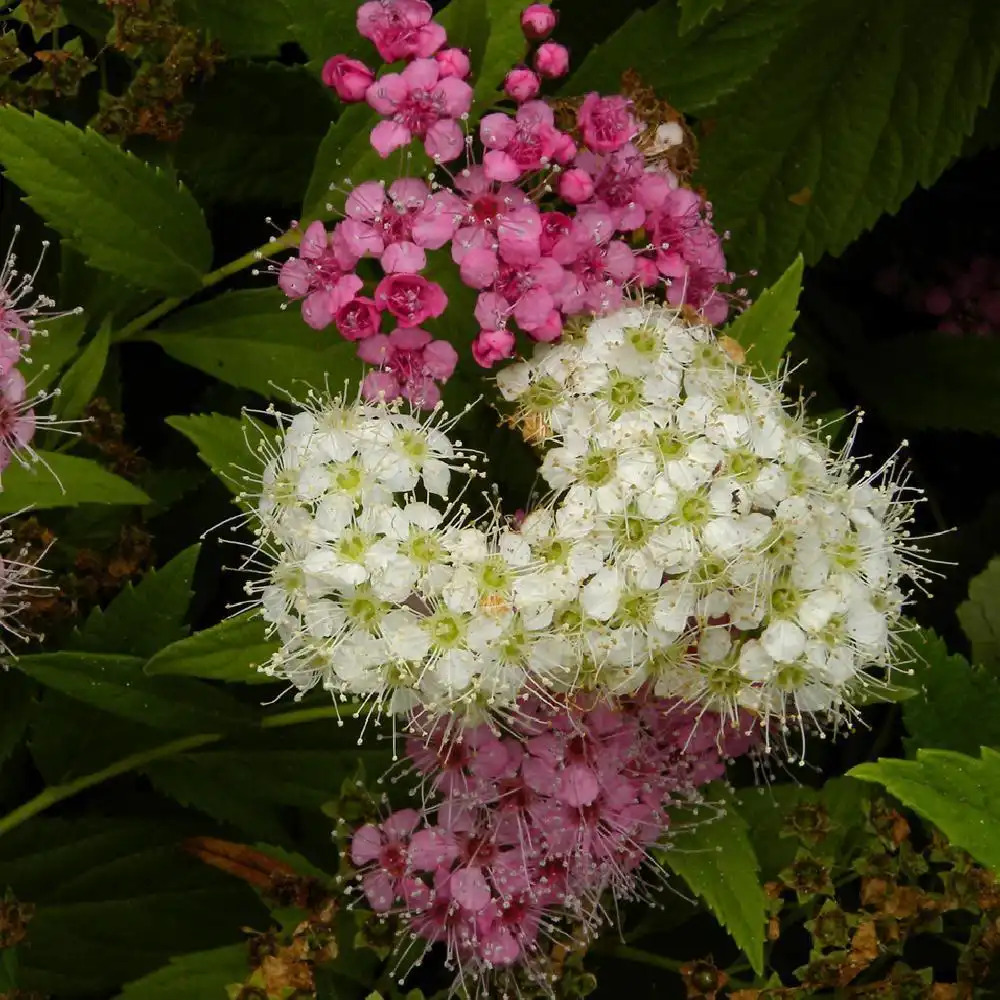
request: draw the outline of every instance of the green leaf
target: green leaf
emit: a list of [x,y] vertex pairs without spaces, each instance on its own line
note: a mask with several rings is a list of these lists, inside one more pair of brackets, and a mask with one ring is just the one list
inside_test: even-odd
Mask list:
[[55,382],[63,368],[75,355],[79,344],[85,333],[86,317],[81,313],[71,313],[56,320],[46,321],[43,327],[35,332],[26,362],[30,367],[26,368],[26,376],[30,379],[33,391],[40,392]]
[[77,418],[84,410],[93,397],[106,365],[110,343],[110,323],[104,323],[67,371],[60,383],[60,394],[57,411],[61,419]]
[[182,552],[159,570],[151,569],[136,586],[129,582],[105,609],[94,608],[83,627],[73,638],[70,644],[72,648],[86,652],[117,653],[145,657],[151,657],[164,647],[187,635],[188,627],[184,624],[192,594],[191,585],[201,545],[195,544]]
[[200,276],[211,263],[211,239],[201,211],[193,197],[168,174],[146,164],[89,129],[82,131],[36,112],[32,117],[9,106],[0,108],[0,160],[9,178],[26,192],[28,202],[45,221],[70,241],[95,267],[122,276],[139,287],[181,296],[201,288]]
[[370,42],[359,35],[356,28],[357,12],[358,5],[353,3],[331,3],[327,0],[284,0],[289,13],[290,23],[289,34],[309,56],[309,69],[318,75],[326,60],[338,53],[354,56],[374,56],[374,50]]
[[858,389],[871,400],[885,418],[910,427],[963,430],[980,433],[1000,434],[1000,342],[984,338],[959,338],[937,332],[926,332],[869,343],[857,349],[848,374]]
[[910,756],[920,747],[940,748],[974,754],[981,745],[1000,746],[1000,679],[980,668],[972,667],[961,655],[949,654],[944,642],[929,630],[919,630],[906,637],[914,656],[912,685],[920,692],[903,705],[903,719],[910,737],[903,742]]
[[983,746],[980,759],[945,750],[918,750],[916,760],[908,761],[882,758],[877,762],[858,765],[849,772],[851,777],[884,785],[891,794],[942,830],[952,844],[966,850],[978,861],[1000,873],[1000,753]]
[[744,347],[747,353],[747,361],[761,372],[773,375],[777,373],[786,349],[794,334],[793,327],[798,315],[798,302],[802,289],[803,261],[800,253],[777,282],[763,292],[749,308],[735,318],[725,332]]
[[143,338],[158,344],[171,356],[230,384],[272,397],[302,389],[302,383],[320,386],[326,374],[331,374],[331,383],[340,385],[345,378],[361,378],[362,366],[356,357],[356,346],[333,332],[317,332],[305,326],[296,304],[284,310],[280,306],[286,301],[277,288],[229,292],[210,301],[179,312],[155,332]]
[[[691,890],[702,898],[747,956],[754,970],[762,975],[766,899],[759,880],[760,867],[749,836],[749,828],[731,798],[718,786],[713,800],[708,806],[686,811],[687,829],[680,813],[672,821],[672,834],[668,850],[662,855],[666,864],[686,881]],[[718,816],[711,813],[714,807],[722,810]]]
[[[266,925],[266,911],[246,884],[210,868],[181,850],[182,839],[204,831],[204,823],[182,825],[160,818],[142,821],[117,816],[109,818],[37,819],[0,838],[0,885],[10,885],[20,898],[34,902],[37,908],[31,927],[30,946],[22,950],[20,987],[67,1000],[115,995],[124,983],[156,970],[176,954],[234,944],[242,938],[240,927]],[[184,992],[173,994],[179,1000],[189,1000]]]
[[242,420],[219,414],[206,415],[174,416],[167,418],[167,424],[181,433],[195,444],[200,458],[235,495],[241,493],[247,486],[242,469],[260,469],[263,463],[254,450],[264,435],[262,425],[256,424],[247,417]]
[[[174,163],[202,201],[229,204],[251,201],[294,206],[306,188],[317,149],[337,110],[328,90],[302,66],[287,67],[276,63],[228,63],[217,68],[211,79],[201,87],[193,112],[176,147]],[[248,92],[255,95],[253,102],[246,99]]]
[[223,1000],[226,986],[244,981],[250,969],[247,944],[236,944],[206,951],[196,952],[172,958],[169,964],[139,979],[127,984],[115,1000],[209,1000]]
[[333,216],[325,205],[342,201],[344,194],[331,190],[331,184],[343,191],[355,183],[372,180],[393,180],[399,176],[425,176],[432,166],[419,141],[383,160],[370,144],[370,131],[381,118],[364,103],[349,105],[331,126],[319,146],[301,212],[303,223]]
[[38,451],[39,460],[26,467],[14,462],[3,471],[0,495],[0,514],[13,513],[29,507],[36,509],[59,507],[70,507],[88,503],[135,505],[142,505],[151,502],[146,494],[128,481],[107,471],[95,461],[54,452]]
[[182,733],[215,733],[234,729],[254,721],[251,710],[215,687],[190,678],[148,677],[142,672],[143,657],[73,651],[24,655],[14,662],[17,668],[36,681],[94,707],[153,728]]
[[968,599],[957,607],[957,614],[963,630],[971,645],[973,662],[988,668],[993,674],[1000,675],[1000,557],[994,557],[984,571],[970,581]]
[[[942,4],[934,0],[890,0],[874,5],[848,0],[812,0],[793,13],[771,56],[737,92],[712,109],[713,127],[702,143],[699,181],[711,194],[718,224],[733,233],[727,251],[737,272],[757,267],[764,281],[772,280],[799,251],[810,265],[826,253],[837,254],[886,212],[894,212],[917,185],[930,186],[957,154],[989,92],[1000,57],[1000,6],[992,0],[973,0],[960,4]],[[707,62],[714,59],[710,48],[701,50]]]
[[0,766],[4,763],[19,743],[29,723],[34,703],[33,697],[34,687],[23,675],[16,673],[6,673],[2,679],[3,690],[0,699]]
[[474,3],[466,0],[454,15],[459,36],[464,40],[460,44],[471,49],[473,67],[474,99],[481,114],[499,96],[504,77],[511,68],[525,59],[528,49],[520,24],[520,8],[503,0],[478,0]]
[[190,676],[204,679],[251,684],[274,684],[274,679],[259,671],[256,667],[267,662],[278,646],[277,642],[267,638],[265,622],[254,612],[247,612],[174,643],[161,650],[145,665],[144,672],[151,676],[161,675]]
[[268,0],[264,3],[247,3],[243,0],[179,0],[178,15],[182,23],[202,29],[210,40],[218,40],[229,57],[277,55],[283,42],[290,38],[290,17],[285,0]]
[[[709,15],[702,24],[680,35],[681,17],[676,0],[661,0],[653,6],[636,12],[605,42],[593,48],[560,91],[574,96],[589,91],[618,92],[622,70],[635,66],[645,82],[678,109],[689,113],[705,109],[749,79],[766,62],[797,20],[797,11],[790,9],[787,0],[736,0],[726,3],[724,10]],[[719,194],[710,188],[713,199]]]
[[703,23],[710,13],[723,7],[727,0],[679,0],[681,11],[679,30],[682,35]]

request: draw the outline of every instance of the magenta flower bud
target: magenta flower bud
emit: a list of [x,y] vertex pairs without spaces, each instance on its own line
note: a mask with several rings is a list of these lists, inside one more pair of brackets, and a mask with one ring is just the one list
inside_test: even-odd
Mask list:
[[464,50],[457,48],[448,48],[436,52],[434,57],[439,67],[440,78],[455,77],[463,80],[468,77],[471,67],[469,57]]
[[561,175],[558,185],[559,195],[569,204],[577,205],[590,199],[594,192],[594,182],[592,177],[584,170],[580,168],[572,168]]
[[342,54],[338,54],[329,59],[324,65],[321,73],[324,84],[336,91],[340,99],[345,102],[358,102],[364,100],[367,89],[374,81],[375,73],[362,62]]
[[506,94],[519,103],[533,99],[540,91],[541,81],[538,75],[528,67],[519,67],[508,72],[505,78],[503,89]]
[[534,64],[536,69],[541,76],[548,79],[554,79],[565,75],[569,67],[569,53],[565,46],[554,42],[544,42],[536,51],[534,57]]
[[951,308],[952,304],[952,300],[947,290],[941,287],[936,287],[929,290],[926,294],[924,302],[925,308],[928,313],[935,316],[944,316]]
[[474,340],[472,346],[473,359],[483,368],[490,368],[498,361],[511,357],[514,353],[515,337],[509,330],[490,330],[482,329]]
[[521,12],[521,27],[526,38],[531,41],[539,41],[549,36],[556,26],[558,14],[545,4],[531,4]]

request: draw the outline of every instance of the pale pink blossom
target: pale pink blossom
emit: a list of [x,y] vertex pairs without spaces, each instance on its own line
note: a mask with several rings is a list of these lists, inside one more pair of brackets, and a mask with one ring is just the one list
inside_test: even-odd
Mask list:
[[621,95],[601,96],[593,92],[587,95],[577,113],[577,123],[587,147],[597,153],[609,153],[621,148],[635,136],[639,127],[631,111],[631,102]]
[[503,88],[505,93],[514,100],[520,103],[531,100],[538,95],[541,85],[540,76],[527,67],[518,67],[509,71],[505,77]]
[[472,100],[472,88],[465,82],[453,76],[442,76],[439,65],[434,58],[417,58],[407,65],[401,73],[387,74],[371,84],[366,93],[367,102],[385,118],[372,129],[371,143],[381,157],[387,157],[392,151],[408,144],[416,137],[422,140],[428,155],[433,159],[444,162],[458,158],[464,147],[463,131],[456,119],[468,113]]
[[307,324],[315,329],[322,329],[329,325],[340,308],[354,297],[362,287],[363,281],[353,272],[359,257],[350,251],[338,231],[327,232],[322,222],[317,221],[310,224],[303,234],[298,249],[298,255],[284,262],[280,270],[278,283],[283,292],[293,300],[302,299],[302,315]]
[[522,30],[526,38],[531,41],[539,41],[547,37],[554,29],[558,21],[557,13],[545,4],[532,4],[522,10],[520,20]]
[[538,73],[546,79],[554,79],[564,76],[569,70],[569,53],[565,46],[554,42],[544,42],[536,51],[534,55],[534,66]]
[[466,51],[459,48],[449,48],[437,51],[434,57],[438,64],[441,77],[456,77],[463,80],[469,76],[471,69],[470,59]]
[[431,20],[433,11],[430,5],[422,0],[372,0],[361,5],[357,12],[356,26],[359,34],[373,42],[381,58],[387,62],[416,57],[430,57],[444,43],[446,36],[444,29]]
[[0,378],[0,471],[6,468],[14,457],[26,449],[34,436],[37,422],[32,403],[27,397],[27,386],[24,376],[16,369],[11,369]]
[[610,218],[597,210],[586,213],[580,212],[573,221],[569,233],[556,242],[552,252],[554,259],[564,267],[564,280],[560,289],[555,295],[556,303],[563,313],[570,315],[585,313],[601,315],[614,309],[621,303],[624,283],[633,275],[635,268],[633,251],[624,241],[610,238],[614,228]]
[[480,138],[486,150],[483,160],[484,173],[491,181],[514,181],[549,164],[561,149],[560,134],[554,125],[554,115],[550,106],[542,101],[531,101],[521,104],[514,117],[501,113],[492,113],[483,117],[480,124]]
[[332,57],[324,64],[321,75],[324,84],[335,90],[339,98],[345,102],[358,102],[364,100],[367,89],[375,80],[375,73],[362,62],[339,53]]
[[662,172],[646,170],[644,156],[630,143],[609,154],[597,154],[588,149],[580,150],[574,161],[574,168],[584,170],[593,180],[593,198],[611,214],[616,228],[620,231],[631,231],[641,228],[645,224],[647,214],[656,210],[677,186],[676,181]]
[[361,341],[357,355],[368,363],[381,366],[382,370],[367,374],[362,386],[362,394],[367,399],[383,398],[388,401],[402,397],[415,406],[426,409],[432,408],[440,401],[440,389],[437,383],[446,381],[452,374],[457,363],[457,354],[452,345],[445,341],[432,339],[429,333],[415,326],[395,329],[390,335],[378,334]]
[[463,171],[456,179],[456,185],[467,198],[466,213],[453,239],[451,252],[453,260],[460,264],[467,253],[475,249],[484,249],[497,252],[502,259],[512,263],[532,263],[540,256],[541,218],[538,208],[519,187],[508,184],[496,185],[489,180],[481,166],[475,166]]

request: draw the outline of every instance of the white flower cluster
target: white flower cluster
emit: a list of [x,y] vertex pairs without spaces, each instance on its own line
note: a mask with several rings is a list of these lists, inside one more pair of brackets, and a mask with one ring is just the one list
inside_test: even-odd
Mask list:
[[379,708],[401,713],[420,706],[438,712],[460,711],[466,714],[513,703],[532,672],[545,670],[543,641],[534,646],[527,635],[549,623],[531,619],[529,596],[520,612],[513,611],[523,578],[531,574],[529,541],[490,509],[483,526],[474,526],[462,498],[472,479],[467,477],[457,497],[448,498],[453,472],[473,478],[472,456],[448,438],[449,421],[440,411],[418,417],[391,405],[312,396],[308,408],[280,427],[276,448],[266,462],[256,512],[259,551],[267,561],[266,579],[247,587],[259,596],[263,615],[282,641],[282,648],[263,669],[305,690],[318,683],[340,696],[360,696]]
[[782,396],[780,384],[764,384],[731,358],[710,327],[689,324],[677,311],[654,304],[631,307],[591,322],[579,337],[536,347],[533,358],[502,370],[497,384],[528,439],[545,446],[541,474],[552,490],[551,507],[529,517],[523,529],[536,555],[548,560],[568,602],[557,616],[553,638],[573,638],[581,683],[621,693],[651,682],[659,695],[675,696],[731,716],[741,708],[783,720],[843,708],[862,687],[881,684],[897,653],[904,574],[919,580],[918,553],[904,530],[914,507],[906,488],[893,480],[893,463],[860,480],[846,450],[836,453]]
[[711,327],[690,324],[671,308],[642,304],[590,322],[581,335],[536,347],[534,357],[505,368],[496,380],[526,437],[544,448],[540,472],[551,493],[515,527],[492,508],[476,522],[463,498],[472,479],[449,498],[452,473],[470,474],[470,456],[448,438],[452,423],[439,411],[421,418],[390,405],[317,397],[282,429],[265,471],[257,512],[261,549],[270,559],[260,603],[284,646],[265,669],[303,689],[318,683],[340,696],[358,696],[395,713],[417,708],[474,717],[515,707],[518,696],[585,689],[625,695],[646,686],[734,718],[741,709],[783,720],[844,708],[862,687],[883,683],[897,651],[904,574],[920,578],[905,529],[913,504],[887,467],[860,481],[846,451],[835,454],[774,385],[759,381],[727,355]]

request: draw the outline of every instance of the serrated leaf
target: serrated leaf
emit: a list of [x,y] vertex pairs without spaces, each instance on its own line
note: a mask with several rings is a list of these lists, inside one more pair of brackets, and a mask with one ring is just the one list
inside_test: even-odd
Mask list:
[[420,142],[416,142],[383,160],[371,146],[369,133],[380,118],[367,104],[359,103],[345,107],[340,116],[330,127],[318,148],[309,183],[303,201],[301,215],[304,223],[317,219],[329,218],[336,214],[325,209],[328,203],[342,205],[344,194],[331,190],[331,184],[342,190],[362,181],[377,180],[391,181],[400,176],[423,176],[433,167]]
[[903,742],[910,756],[920,747],[941,748],[974,754],[981,745],[1000,746],[1000,679],[982,669],[973,667],[959,654],[950,654],[944,642],[930,630],[920,630],[906,637],[914,656],[912,686],[918,689],[918,695],[903,704],[903,719],[910,737]]
[[773,375],[777,373],[786,349],[794,334],[793,326],[798,316],[798,303],[802,288],[803,258],[799,254],[780,278],[757,298],[750,307],[735,318],[725,331],[747,351],[747,362],[760,372]]
[[253,714],[251,710],[215,687],[190,678],[148,677],[142,672],[143,657],[73,651],[24,655],[15,662],[16,667],[34,680],[91,706],[156,729],[193,734],[227,731],[252,723]]
[[[174,163],[202,201],[229,204],[251,201],[290,206],[296,205],[309,180],[311,166],[320,143],[337,111],[329,90],[302,66],[288,67],[275,63],[228,63],[217,68],[211,79],[201,87],[196,105],[175,148]],[[246,99],[248,92],[255,95],[253,102]]]
[[144,338],[158,344],[170,355],[232,385],[253,390],[267,397],[283,396],[282,391],[302,391],[303,384],[322,385],[325,374],[331,374],[331,384],[341,384],[346,377],[360,378],[363,366],[356,356],[356,346],[333,331],[317,332],[305,326],[296,303],[284,311],[280,308],[285,299],[277,288],[229,292],[210,301],[179,312],[166,323]]
[[75,356],[79,344],[85,333],[86,317],[81,313],[71,313],[56,320],[46,321],[33,337],[25,371],[34,391],[38,392],[46,389],[55,382],[64,367]]
[[714,805],[724,810],[719,816],[710,816],[713,805],[690,812],[688,829],[674,819],[669,849],[662,854],[666,864],[686,881],[691,890],[701,897],[746,955],[755,971],[762,975],[766,899],[759,878],[760,867],[750,839],[748,827],[731,798],[718,787],[712,800]]
[[957,607],[957,614],[963,630],[971,645],[973,662],[988,668],[994,675],[1000,675],[1000,557],[994,557],[985,570],[970,581],[968,599]]
[[244,981],[250,968],[247,944],[236,944],[211,950],[196,952],[171,958],[169,964],[142,978],[127,984],[115,1000],[209,1000],[223,1000],[226,986]]
[[978,861],[1000,873],[1000,753],[983,746],[980,759],[947,750],[917,750],[916,760],[881,759],[877,762],[858,765],[849,772],[851,777],[884,785],[891,794],[942,830],[952,844],[965,850]]
[[228,56],[233,57],[277,55],[283,42],[290,38],[290,17],[285,0],[268,0],[264,3],[248,3],[244,0],[179,0],[178,15],[182,23],[203,30],[210,40],[219,41]]
[[848,375],[887,420],[910,427],[964,430],[979,433],[1000,434],[1000,343],[986,338],[960,338],[937,332],[926,332],[866,344],[857,351]]
[[61,419],[71,419],[79,416],[93,397],[106,365],[110,343],[110,324],[104,323],[66,372],[59,384],[60,393],[56,410]]
[[[606,41],[594,47],[562,88],[563,94],[576,95],[592,90],[611,94],[619,90],[621,72],[631,66],[639,71],[644,81],[674,106],[687,113],[708,108],[752,76],[771,57],[782,38],[796,22],[798,11],[790,10],[787,0],[735,0],[726,4],[723,11],[710,14],[702,24],[680,35],[680,13],[676,0],[660,0],[653,6],[636,12]],[[717,193],[710,188],[713,200]]]
[[239,494],[246,486],[241,469],[261,468],[261,461],[255,452],[255,447],[262,437],[262,427],[247,418],[242,420],[219,414],[176,416],[167,418],[167,423],[194,443],[202,460],[234,494]]
[[37,112],[32,117],[9,106],[0,108],[0,160],[8,177],[26,192],[27,201],[51,227],[68,239],[95,267],[122,276],[139,287],[181,296],[201,288],[200,277],[212,261],[211,239],[201,211],[191,195],[165,172],[147,165],[94,132],[56,121]]
[[[837,254],[886,212],[894,212],[917,185],[929,186],[953,160],[989,94],[1000,56],[995,40],[1000,30],[1000,6],[989,0],[944,5],[934,0],[890,0],[873,6],[850,0],[814,0],[799,6],[768,59],[737,92],[712,109],[712,128],[702,143],[698,180],[711,194],[719,226],[733,233],[727,251],[736,272],[757,268],[765,282],[773,279],[799,251],[810,265],[826,253]],[[711,49],[702,50],[710,63]]]
[[0,514],[13,513],[29,507],[36,509],[75,506],[88,503],[132,505],[142,505],[150,502],[149,497],[141,490],[126,480],[107,471],[95,461],[55,452],[38,451],[39,460],[26,467],[14,462],[3,471],[0,495]]
[[241,927],[265,924],[266,911],[251,890],[237,880],[212,870],[184,852],[179,845],[184,838],[204,831],[204,823],[179,825],[163,818],[141,821],[117,816],[106,819],[78,818],[72,821],[36,819],[0,839],[0,884],[11,886],[19,898],[36,903],[29,947],[22,950],[20,987],[67,999],[114,995],[125,983],[158,969],[175,954],[236,943],[242,939]]
[[83,627],[74,635],[70,644],[75,649],[91,652],[128,654],[134,656],[148,657],[188,634],[185,620],[192,595],[191,585],[201,545],[195,544],[182,552],[160,569],[151,569],[137,585],[128,582],[106,609],[94,608]]
[[149,676],[161,675],[188,676],[211,680],[256,684],[274,683],[274,679],[259,671],[257,667],[267,662],[272,654],[278,647],[278,643],[268,638],[264,621],[252,612],[247,612],[174,643],[160,650],[145,666],[144,670]]
[[678,0],[681,11],[679,30],[680,34],[684,34],[693,28],[703,23],[710,13],[723,7],[727,0]]

